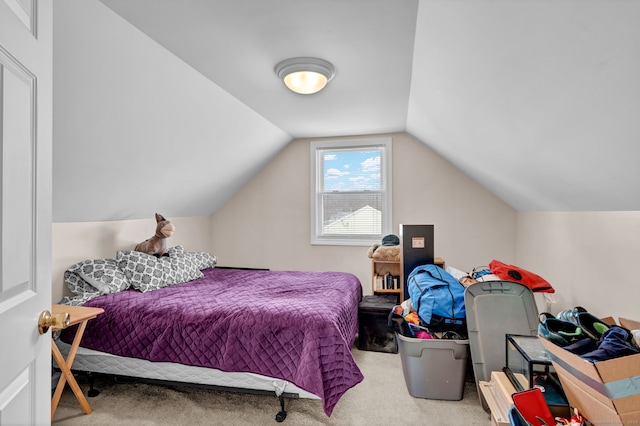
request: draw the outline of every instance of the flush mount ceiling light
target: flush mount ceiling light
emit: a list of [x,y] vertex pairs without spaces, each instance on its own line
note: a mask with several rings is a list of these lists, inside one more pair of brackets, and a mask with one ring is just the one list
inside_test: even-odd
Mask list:
[[278,77],[283,80],[287,87],[294,92],[301,94],[311,94],[322,90],[335,74],[334,68],[332,64],[324,60],[316,58],[302,57],[304,58],[294,58],[285,60],[276,65],[275,71]]

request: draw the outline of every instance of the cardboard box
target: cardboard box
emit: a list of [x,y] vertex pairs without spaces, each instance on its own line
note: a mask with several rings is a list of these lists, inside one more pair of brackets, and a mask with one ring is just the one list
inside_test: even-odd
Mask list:
[[[543,338],[539,338],[551,356],[552,363],[558,375],[564,391],[571,406],[578,409],[582,416],[595,426],[624,425],[640,425],[640,354],[591,363]],[[619,318],[620,325],[628,329],[640,329],[640,322]]]

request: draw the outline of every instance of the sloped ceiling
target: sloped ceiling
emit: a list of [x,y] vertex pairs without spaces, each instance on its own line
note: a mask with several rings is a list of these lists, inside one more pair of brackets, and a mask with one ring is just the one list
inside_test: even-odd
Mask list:
[[[244,130],[234,136],[233,149],[225,138],[209,140],[203,153],[228,156],[217,165],[224,173],[211,173],[211,167],[190,165],[184,172],[196,173],[191,186],[179,188],[182,210],[175,210],[176,200],[166,201],[170,216],[210,214],[293,138],[356,135],[406,131],[428,145],[515,208],[519,210],[640,210],[640,24],[640,2],[617,0],[401,0],[244,0],[240,1],[172,0],[101,0],[102,9],[62,0],[55,6],[54,86],[72,90],[72,81],[59,84],[55,72],[78,51],[61,45],[80,43],[55,24],[69,25],[79,19],[93,26],[89,14],[107,11],[153,40],[209,82],[207,96],[224,99],[224,110],[230,102],[236,110],[230,124],[228,115],[209,115],[212,125],[223,129],[258,126],[259,131]],[[119,184],[117,175],[82,172],[85,188],[78,181],[78,170],[69,170],[69,159],[79,150],[77,134],[54,138],[54,221],[108,220],[151,216],[144,206],[151,199],[162,200],[166,186],[145,185],[143,199],[111,194],[107,204],[90,188]],[[334,63],[337,75],[325,90],[315,95],[296,95],[286,90],[273,71],[279,61],[296,56],[316,56]],[[181,140],[179,146],[155,146],[148,159],[162,161],[167,150],[192,151],[189,140]],[[126,172],[139,169],[140,156],[118,156],[119,167]],[[81,206],[77,200],[79,191],[86,195]],[[250,151],[251,160],[238,159]],[[127,205],[119,210],[106,205]]]

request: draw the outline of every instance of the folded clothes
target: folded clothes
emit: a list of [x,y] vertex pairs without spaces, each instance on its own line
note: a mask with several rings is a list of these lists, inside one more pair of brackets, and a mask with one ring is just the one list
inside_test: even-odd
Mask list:
[[614,325],[604,332],[598,341],[588,338],[582,339],[570,345],[564,347],[565,349],[582,357],[582,358],[592,362],[602,361],[634,354],[640,353],[640,350],[633,344],[633,337],[630,331],[622,327]]
[[598,349],[598,341],[595,340],[589,337],[586,337],[581,339],[576,342],[564,347],[564,349],[581,356],[584,354],[591,352]]

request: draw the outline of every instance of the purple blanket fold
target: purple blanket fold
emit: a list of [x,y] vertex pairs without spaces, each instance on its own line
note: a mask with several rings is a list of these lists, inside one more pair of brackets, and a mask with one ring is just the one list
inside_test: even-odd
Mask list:
[[[204,278],[146,293],[130,290],[98,297],[87,302],[84,306],[102,307],[106,312],[89,322],[81,343],[84,347],[123,356],[214,368],[229,372],[249,372],[286,380],[320,397],[326,414],[330,416],[337,402],[347,390],[362,381],[363,377],[351,354],[351,348],[357,329],[357,312],[361,294],[361,284],[353,274],[331,272],[268,271],[212,268],[204,270]],[[76,327],[64,331],[62,338],[71,343]]]

